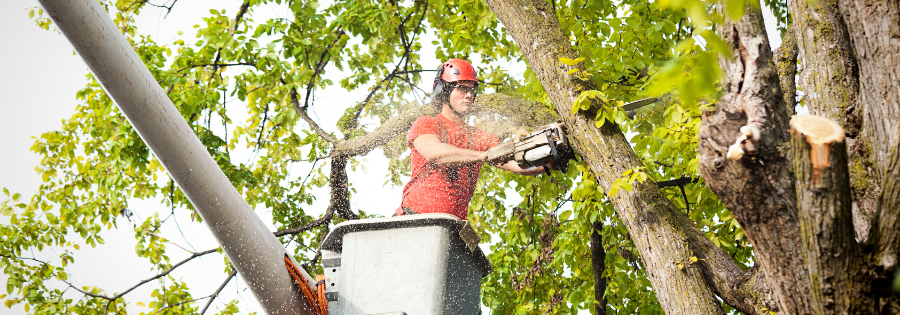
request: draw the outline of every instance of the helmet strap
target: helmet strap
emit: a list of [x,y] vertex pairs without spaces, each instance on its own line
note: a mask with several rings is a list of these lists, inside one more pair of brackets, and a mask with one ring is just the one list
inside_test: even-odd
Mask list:
[[447,104],[451,111],[459,118],[463,118],[464,116],[464,115],[455,110],[451,104],[449,103],[449,99]]

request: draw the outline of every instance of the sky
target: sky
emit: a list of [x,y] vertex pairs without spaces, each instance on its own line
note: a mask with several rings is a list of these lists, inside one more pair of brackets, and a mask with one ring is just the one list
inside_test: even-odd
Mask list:
[[[38,5],[36,0],[0,0],[0,22],[6,31],[0,33],[0,40],[5,49],[0,50],[0,60],[4,60],[0,77],[0,92],[3,111],[0,115],[0,186],[29,197],[36,192],[42,180],[34,170],[40,161],[38,155],[28,151],[35,138],[45,131],[59,129],[62,120],[71,116],[77,103],[74,94],[87,83],[85,76],[88,72],[81,58],[74,55],[70,45],[63,35],[36,27],[27,15],[28,9]],[[136,258],[132,250],[136,242],[128,221],[120,217],[118,222],[119,229],[101,232],[107,244],[96,248],[80,244],[82,249],[75,252],[75,263],[69,265],[69,277],[77,286],[96,286],[114,292],[120,292],[143,280],[156,274],[143,259]],[[401,188],[384,184],[388,162],[378,150],[365,157],[366,171],[359,170],[348,174],[358,191],[352,200],[354,209],[362,208],[369,212],[388,216],[398,205]],[[168,17],[163,18],[164,13],[160,8],[155,15],[149,8],[138,22],[140,31],[164,43],[175,41],[179,29],[191,34],[192,24],[177,24],[186,17],[208,14],[209,2],[233,12],[239,5],[230,1],[179,1]],[[176,279],[187,282],[195,297],[212,293],[226,277],[222,255],[212,254],[192,261],[172,273]],[[200,251],[218,246],[204,224],[191,223],[186,211],[176,211],[175,220],[179,225],[167,224],[161,234],[180,246]],[[232,280],[209,310],[214,311],[233,299],[238,299],[243,313],[262,311],[242,280]],[[365,97],[365,90],[353,93],[337,89],[318,92],[319,104],[356,103]],[[154,201],[131,200],[129,206],[139,222],[158,212],[164,217],[170,210]],[[332,126],[343,110],[327,111],[328,106],[321,106],[314,116],[326,129]],[[132,303],[148,299],[151,291],[159,286],[150,283],[125,296]],[[173,263],[191,254],[169,245],[167,250]],[[311,207],[324,209],[328,191],[323,189],[319,202]],[[2,314],[26,314],[20,304],[10,311],[0,308]],[[274,11],[270,12],[255,12],[255,18],[285,15]],[[35,252],[35,257],[49,259],[57,255],[51,251]],[[776,34],[773,19],[768,15],[767,28],[772,35]],[[140,312],[149,310],[133,304],[128,311]],[[272,222],[264,208],[260,212],[264,222]],[[65,297],[77,299],[82,296],[70,290]],[[298,166],[298,173],[308,173],[310,166]],[[5,287],[7,277],[0,273],[0,288]],[[771,36],[774,48],[781,44],[777,36]],[[438,64],[438,60],[423,60],[423,64]],[[0,223],[8,223],[8,218],[0,217]],[[204,306],[207,300],[202,300],[195,305]],[[243,118],[231,116],[236,122]]]

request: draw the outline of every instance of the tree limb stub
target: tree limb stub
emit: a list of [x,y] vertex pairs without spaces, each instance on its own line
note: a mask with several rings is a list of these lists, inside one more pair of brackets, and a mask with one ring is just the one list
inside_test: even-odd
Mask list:
[[797,203],[805,264],[809,277],[812,308],[818,314],[874,313],[872,299],[848,298],[854,291],[854,276],[860,255],[853,232],[848,162],[844,132],[838,123],[830,119],[816,116],[794,116],[791,121],[793,162],[797,191]]
[[[816,116],[793,116],[790,122],[791,131],[795,133],[794,142],[798,141],[797,135],[801,135],[805,138],[805,142],[810,146],[809,153],[812,166],[812,180],[815,185],[818,181],[818,175],[824,169],[832,165],[830,155],[833,143],[839,143],[843,144],[845,136],[842,127],[833,120]],[[846,156],[846,152],[834,152],[839,156]],[[799,155],[794,158],[801,158]],[[795,142],[795,147],[799,145]]]

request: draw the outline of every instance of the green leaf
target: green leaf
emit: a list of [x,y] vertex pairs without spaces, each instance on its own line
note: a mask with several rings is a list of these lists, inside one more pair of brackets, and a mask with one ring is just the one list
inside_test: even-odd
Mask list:
[[567,65],[572,66],[576,65],[579,61],[564,57],[559,58],[559,59],[562,63]]

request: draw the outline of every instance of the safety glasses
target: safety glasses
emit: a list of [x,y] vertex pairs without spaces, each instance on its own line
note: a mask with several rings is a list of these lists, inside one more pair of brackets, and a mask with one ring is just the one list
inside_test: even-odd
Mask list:
[[461,94],[466,94],[470,92],[474,95],[472,96],[477,96],[477,86],[473,86],[471,87],[462,85],[455,84],[451,85],[451,87],[458,90]]

